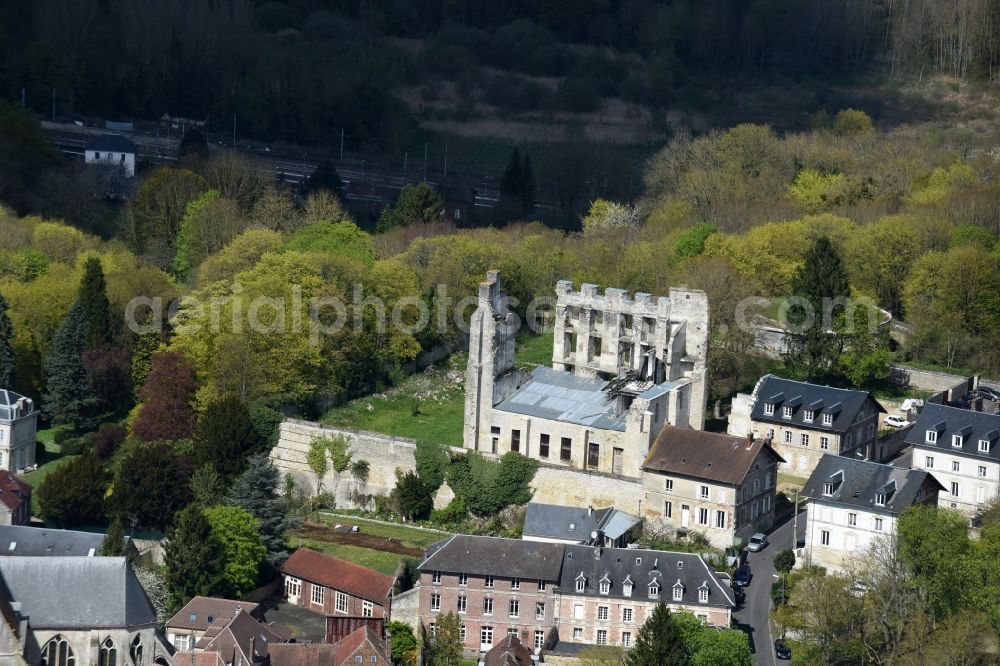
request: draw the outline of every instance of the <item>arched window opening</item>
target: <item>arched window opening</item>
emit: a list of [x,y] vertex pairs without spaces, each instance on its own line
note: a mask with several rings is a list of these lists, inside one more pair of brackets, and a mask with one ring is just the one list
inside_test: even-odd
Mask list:
[[72,649],[67,641],[60,635],[55,635],[45,646],[42,650],[41,666],[76,666],[76,662]]

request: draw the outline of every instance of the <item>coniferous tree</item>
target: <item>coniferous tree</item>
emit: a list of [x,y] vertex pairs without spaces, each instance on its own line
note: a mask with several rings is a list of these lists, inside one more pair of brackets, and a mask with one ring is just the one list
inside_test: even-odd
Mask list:
[[500,192],[501,196],[516,196],[520,191],[522,176],[522,161],[520,149],[515,146],[512,152],[501,178],[500,185]]
[[285,502],[279,496],[279,473],[266,453],[253,454],[248,460],[246,470],[235,480],[226,497],[226,504],[244,509],[259,521],[259,530],[261,541],[267,550],[267,559],[269,564],[276,568],[281,565],[288,556],[284,535],[290,523]]
[[191,155],[203,159],[207,159],[209,152],[206,136],[198,129],[193,127],[185,131],[180,143],[178,150],[179,156],[184,156]]
[[223,568],[225,564],[225,552],[214,534],[200,504],[192,504],[177,514],[174,525],[168,533],[168,540],[165,546],[166,584],[172,607],[178,608],[197,595],[214,596],[223,593],[226,586],[223,576]]
[[13,327],[7,312],[9,306],[5,297],[0,293],[0,388],[13,388],[14,380],[15,358],[12,346],[13,334]]
[[101,546],[101,556],[122,556],[125,554],[124,529],[121,521],[118,517],[111,521]]
[[245,470],[247,456],[260,450],[264,444],[251,418],[246,404],[234,396],[226,396],[209,404],[199,420],[195,437],[195,453],[199,465],[211,464],[227,483]]
[[689,662],[682,635],[666,605],[660,602],[638,632],[634,646],[626,653],[625,666],[687,666]]
[[306,180],[304,188],[304,194],[310,194],[324,189],[339,196],[343,193],[344,183],[335,167],[328,159],[318,164],[311,176]]
[[86,261],[78,295],[87,329],[86,347],[91,347],[111,344],[116,337],[106,287],[106,283],[101,264],[97,258],[91,257]]
[[110,498],[112,510],[119,516],[141,526],[161,530],[168,527],[174,514],[191,500],[190,478],[193,471],[190,456],[179,455],[167,442],[140,443],[120,459],[113,491]]
[[46,363],[46,389],[43,395],[43,406],[50,419],[57,424],[70,423],[77,427],[95,416],[99,402],[90,389],[83,358],[84,344],[89,335],[83,306],[79,298],[73,305],[54,335],[52,350]]
[[810,380],[829,372],[842,350],[843,342],[842,328],[846,300],[850,294],[847,273],[838,250],[828,238],[820,236],[806,252],[803,263],[793,278],[791,296],[795,298],[788,310],[790,333],[786,359],[791,366],[798,369]]

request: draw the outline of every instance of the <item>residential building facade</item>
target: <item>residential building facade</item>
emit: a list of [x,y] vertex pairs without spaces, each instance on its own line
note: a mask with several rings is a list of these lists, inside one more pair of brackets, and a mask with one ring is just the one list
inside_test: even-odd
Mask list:
[[872,544],[878,539],[891,537],[895,532],[898,515],[906,508],[915,504],[936,505],[941,486],[937,479],[926,471],[903,468],[828,454],[822,458],[800,493],[807,503],[805,561],[836,571],[842,571],[858,563]]
[[971,517],[977,515],[1000,494],[1000,415],[972,411],[928,402],[923,408],[904,442],[913,446],[912,467],[932,473],[944,487],[938,496],[939,506],[957,510]]
[[751,396],[741,395],[734,399],[729,434],[740,436],[752,435],[768,440],[783,459],[782,471],[794,475],[808,477],[824,455],[829,454],[872,460],[877,456],[876,445],[879,414],[886,410],[866,392],[829,387],[766,375],[759,380]]
[[26,397],[9,390],[0,389],[0,470],[15,472],[26,469],[32,469],[36,466],[35,453],[38,412],[31,398]]
[[119,167],[125,176],[131,177],[135,175],[137,150],[135,145],[131,140],[119,135],[101,135],[85,145],[85,164],[96,164]]
[[230,621],[237,611],[245,612],[261,622],[264,618],[263,610],[260,604],[212,597],[195,596],[186,605],[165,623],[165,632],[167,640],[178,651],[192,651],[200,639],[208,633],[216,633]]
[[464,648],[474,651],[488,651],[509,634],[536,652],[556,642],[630,645],[647,617],[661,600],[674,610],[690,611],[709,624],[728,627],[735,602],[729,589],[697,554],[548,543],[488,537],[458,535],[429,547],[424,561],[420,565],[419,616],[428,631],[433,631],[438,617],[452,611],[461,617]]
[[674,533],[703,533],[714,547],[725,548],[749,538],[752,534],[769,530],[773,526],[778,466],[784,459],[763,439],[669,427],[662,430],[643,464],[643,481],[646,498],[643,515],[645,519]]
[[550,464],[635,477],[652,441],[665,423],[701,429],[706,405],[705,364],[709,302],[704,292],[671,288],[669,297],[654,298],[648,294],[630,295],[614,288],[599,294],[596,286],[584,284],[579,292],[566,280],[556,284],[557,298],[552,368],[536,367],[531,373],[514,367],[514,337],[519,320],[508,310],[498,271],[490,271],[480,287],[478,306],[471,319],[470,350],[466,376],[465,448],[500,455],[512,450]]
[[395,579],[365,567],[325,555],[307,548],[299,548],[280,568],[284,582],[285,597],[291,603],[325,615],[365,618],[391,618],[391,597]]

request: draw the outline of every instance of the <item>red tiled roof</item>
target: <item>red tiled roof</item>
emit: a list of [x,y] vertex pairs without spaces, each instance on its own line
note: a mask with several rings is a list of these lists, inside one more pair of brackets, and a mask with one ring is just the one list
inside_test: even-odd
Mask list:
[[389,597],[395,579],[362,566],[325,555],[307,548],[300,548],[280,567],[282,573],[299,578],[376,602],[381,603]]
[[30,498],[32,487],[13,474],[5,471],[0,471],[0,501],[13,512],[17,510],[23,502]]
[[357,629],[337,643],[335,645],[337,666],[342,666],[349,663],[353,655],[366,641],[372,644],[378,653],[388,662],[390,658],[385,649],[385,641],[380,639],[370,627],[366,625]]
[[173,658],[175,666],[226,666],[219,652],[194,652],[186,651],[176,653]]
[[664,426],[651,447],[641,468],[648,470],[677,474],[737,486],[747,475],[760,452],[764,451],[778,462],[785,462],[777,452],[764,440],[670,426]]
[[334,666],[336,662],[336,646],[330,644],[320,643],[305,644],[301,643],[286,643],[271,646],[269,654],[270,666]]
[[242,610],[256,616],[261,616],[259,604],[251,602],[237,601],[219,598],[202,596],[195,596],[178,612],[165,623],[167,627],[205,631],[214,623],[221,628],[236,614],[237,610]]

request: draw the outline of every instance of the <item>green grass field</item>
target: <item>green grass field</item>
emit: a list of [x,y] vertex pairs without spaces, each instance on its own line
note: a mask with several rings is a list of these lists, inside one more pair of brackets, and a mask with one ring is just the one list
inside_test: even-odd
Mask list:
[[[349,515],[342,516],[322,514],[315,521],[331,527],[338,522],[360,525],[362,531],[354,535],[330,530],[329,539],[317,532],[316,526],[308,525],[288,533],[287,542],[291,548],[305,547],[391,575],[395,573],[400,562],[404,559],[420,560],[420,554],[427,546],[448,537],[449,533],[412,528],[401,525],[387,525]],[[384,542],[389,549],[413,549],[414,553],[406,554],[362,546],[354,543],[344,543],[333,540],[338,538],[345,540],[362,540],[368,543]]]
[[[356,399],[326,412],[319,420],[334,426],[382,433],[413,439],[420,442],[456,446],[461,446],[464,415],[464,375],[468,355],[457,352],[428,371],[409,376],[398,385],[382,393]],[[552,332],[537,336],[521,336],[517,342],[517,366],[549,365],[551,360]]]

